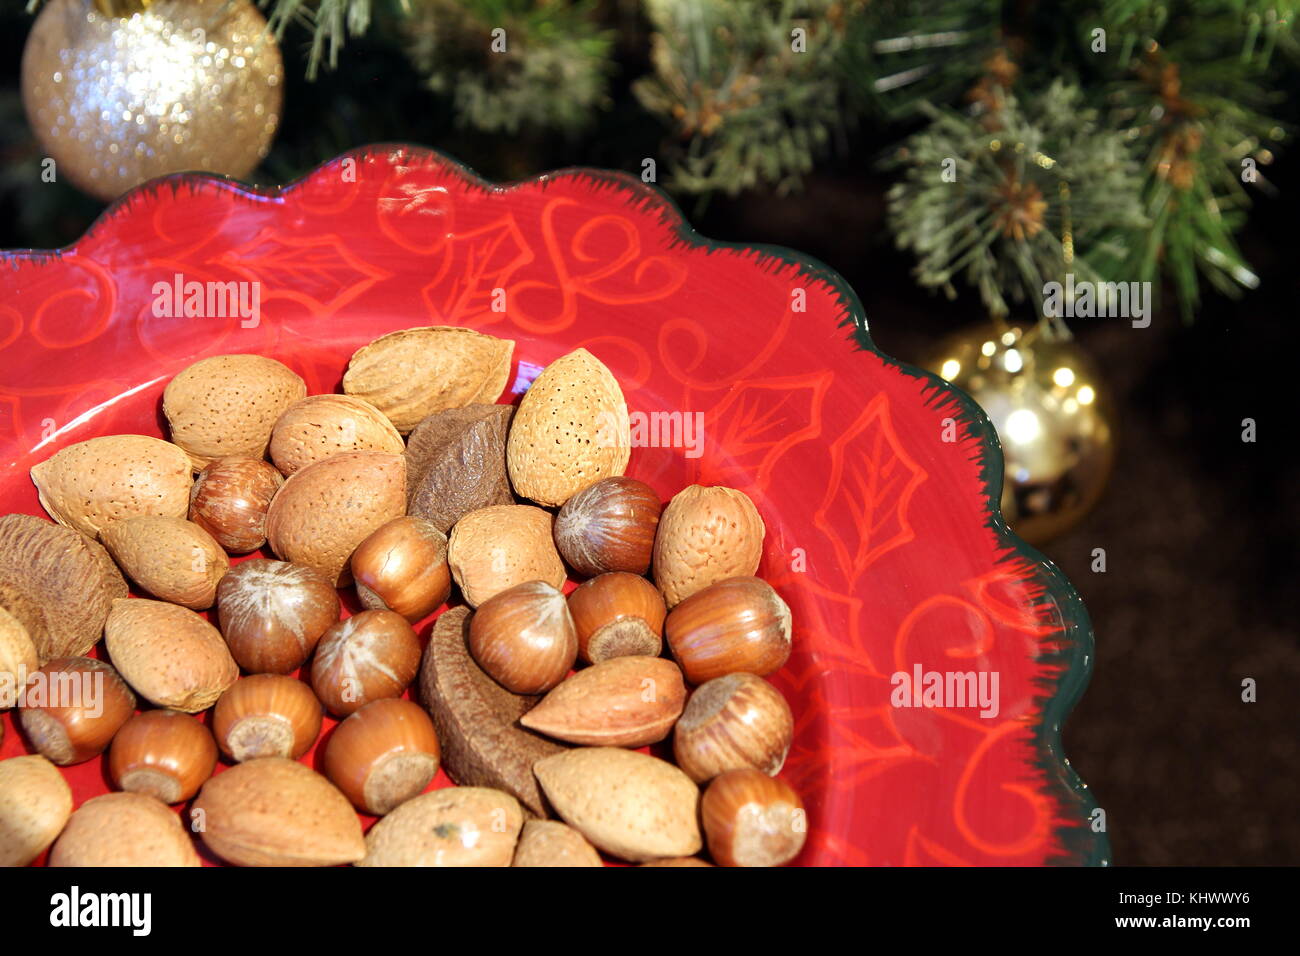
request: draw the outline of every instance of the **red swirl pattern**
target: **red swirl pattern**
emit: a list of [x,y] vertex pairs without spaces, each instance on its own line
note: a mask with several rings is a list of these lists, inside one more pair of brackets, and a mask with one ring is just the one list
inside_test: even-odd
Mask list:
[[[335,390],[351,351],[382,333],[416,325],[463,325],[515,339],[522,383],[549,361],[581,344],[602,357],[623,384],[632,413],[678,413],[704,423],[698,456],[673,443],[673,430],[651,431],[651,445],[634,449],[631,470],[667,496],[689,482],[737,486],[756,500],[769,528],[762,568],[795,613],[795,652],[775,679],[797,713],[796,740],[783,773],[805,796],[810,820],[802,864],[1027,865],[1083,859],[1085,817],[1041,740],[1045,709],[1065,671],[1059,655],[1067,639],[1062,607],[1038,567],[1012,553],[990,524],[980,437],[969,427],[959,442],[944,442],[946,420],[963,414],[952,398],[936,400],[932,381],[904,372],[851,337],[845,298],[827,274],[771,252],[709,245],[692,235],[661,196],[628,176],[572,170],[504,188],[485,185],[442,156],[403,148],[382,148],[343,156],[291,187],[267,195],[203,176],[178,178],[132,192],[74,247],[56,255],[8,253],[0,290],[0,508],[41,514],[27,470],[61,446],[115,431],[160,434],[159,399],[167,379],[198,356],[257,351],[280,359],[305,377],[312,392]],[[251,328],[237,317],[159,318],[151,307],[153,286],[178,274],[194,280],[261,282],[260,320]],[[893,672],[996,670],[1001,712],[990,719],[973,707],[901,708],[891,704]],[[96,763],[69,771],[79,801],[105,788]],[[22,752],[21,734],[9,732],[0,757]]]

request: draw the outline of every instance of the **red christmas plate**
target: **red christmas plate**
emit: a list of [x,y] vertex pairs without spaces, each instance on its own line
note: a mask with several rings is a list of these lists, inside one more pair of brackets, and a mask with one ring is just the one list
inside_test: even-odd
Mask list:
[[[459,325],[517,340],[510,401],[552,360],[580,346],[602,358],[622,384],[635,425],[630,472],[667,497],[691,482],[740,488],[755,500],[769,528],[760,570],[793,608],[795,652],[774,679],[798,718],[795,741],[782,775],[804,795],[809,835],[799,862],[810,865],[1099,864],[1108,860],[1107,840],[1090,825],[1095,803],[1060,751],[1060,725],[1089,679],[1092,636],[1081,600],[1054,566],[1008,531],[998,511],[1002,460],[994,431],[971,399],[939,379],[877,352],[855,294],[833,270],[788,250],[713,242],[696,235],[664,194],[623,173],[572,168],[508,186],[493,185],[437,152],[384,146],[347,154],[284,189],[263,191],[205,175],[180,175],[149,183],[116,202],[81,241],[59,253],[7,252],[0,273],[0,511],[41,514],[29,468],[70,443],[115,432],[165,435],[159,409],[164,384],[200,356],[252,351],[280,359],[304,377],[312,393],[336,391],[351,352],[383,333],[412,326]],[[205,303],[198,316],[177,307],[176,283],[238,283],[242,301]],[[78,804],[108,789],[101,760],[65,770]],[[25,743],[8,712],[1,757],[23,753]]]

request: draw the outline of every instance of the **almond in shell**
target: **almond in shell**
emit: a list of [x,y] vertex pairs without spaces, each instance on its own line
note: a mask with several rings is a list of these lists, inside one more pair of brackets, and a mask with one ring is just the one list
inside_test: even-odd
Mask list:
[[23,755],[0,761],[0,867],[26,866],[38,857],[60,834],[73,810],[73,795],[67,782],[55,765],[41,755]]
[[304,467],[339,453],[353,451],[377,451],[403,455],[405,447],[401,436],[384,414],[368,402],[350,395],[325,394],[307,397],[289,406],[275,423],[269,446],[271,458],[283,475],[289,476]]
[[201,863],[192,841],[178,816],[157,798],[134,792],[115,792],[91,798],[75,811],[51,851],[49,861],[51,867],[199,867]]
[[405,513],[405,459],[400,455],[371,451],[341,453],[309,465],[291,476],[273,499],[266,520],[267,540],[281,559],[316,569],[337,587],[349,584],[352,578],[349,563],[352,553],[374,530]]
[[100,639],[112,602],[128,595],[127,583],[103,546],[75,530],[29,515],[12,514],[0,517],[0,607],[4,607],[24,628],[42,663],[53,658],[85,655]]
[[200,471],[213,460],[229,456],[264,458],[275,422],[288,406],[306,396],[306,385],[302,378],[280,362],[260,355],[241,354],[214,356],[195,362],[176,375],[164,390],[163,411],[169,423],[172,441],[189,453],[194,471]]
[[113,521],[141,515],[184,517],[188,511],[192,477],[190,461],[184,450],[172,443],[141,435],[119,435],[96,438],[71,445],[31,469],[31,476],[37,488],[41,504],[56,521],[94,538]]
[[766,526],[752,501],[742,492],[732,488],[691,485],[675,495],[661,515],[656,535],[653,556],[654,577],[670,608],[714,583],[727,578],[755,575],[761,558]]
[[595,848],[578,832],[564,823],[548,820],[529,820],[525,823],[516,848],[512,867],[600,867],[604,865]]
[[564,586],[566,572],[552,537],[552,515],[539,508],[526,505],[500,505],[480,509],[465,516],[454,526],[448,542],[448,561],[457,584],[467,602],[476,607],[494,595],[527,581],[543,581],[558,589]]
[[156,597],[195,610],[207,609],[215,603],[217,586],[229,567],[229,558],[213,537],[198,524],[181,518],[156,516],[141,516],[114,523],[103,531],[102,541],[119,565],[136,584]]
[[26,675],[37,670],[41,665],[36,649],[24,625],[0,605],[0,711],[16,705],[19,689],[26,684]]
[[357,865],[367,867],[510,867],[524,816],[517,800],[503,791],[477,787],[457,787],[441,789],[415,797],[400,805],[374,825],[366,837],[366,857]]
[[194,612],[174,604],[142,599],[121,599],[114,601],[105,627],[106,647],[113,665],[134,690],[155,705],[189,713],[196,713],[210,707],[238,677],[238,668],[218,630]]
[[353,355],[343,379],[343,392],[367,400],[385,414],[402,434],[408,434],[422,419],[437,412],[476,403],[494,403],[506,387],[515,343],[461,327],[422,327],[393,332],[376,339]]
[[681,671],[673,662],[650,656],[621,656],[595,664],[570,676],[549,692],[537,706],[523,715],[520,722],[525,727],[567,742],[590,746],[639,747],[664,740],[682,712],[687,697]]
[[357,862],[366,855],[366,844],[358,817],[346,797],[323,776],[294,760],[269,756],[241,763],[207,780],[194,804],[195,826],[207,846],[222,859],[239,866],[330,866]]
[[654,757],[617,747],[578,748],[538,761],[533,769],[545,793],[559,815],[599,849],[633,863],[668,857],[692,856],[701,849],[702,839],[698,823],[699,791],[695,783],[675,766]]
[[546,506],[561,506],[574,494],[601,479],[624,474],[631,453],[630,419],[621,388],[609,369],[587,350],[581,348],[552,362],[533,383],[523,397],[512,422],[507,445],[507,459],[510,478],[516,493]]

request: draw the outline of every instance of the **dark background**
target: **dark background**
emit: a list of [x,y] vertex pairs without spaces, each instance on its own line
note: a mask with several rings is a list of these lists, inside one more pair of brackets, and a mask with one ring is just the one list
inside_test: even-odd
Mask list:
[[[1297,813],[1300,572],[1300,467],[1295,445],[1300,338],[1295,328],[1300,278],[1300,156],[1293,150],[1265,171],[1281,193],[1259,198],[1240,243],[1262,281],[1260,289],[1234,302],[1208,293],[1194,323],[1186,326],[1168,305],[1145,330],[1117,320],[1074,320],[1074,333],[1105,373],[1120,424],[1117,468],[1101,503],[1076,530],[1044,547],[1081,592],[1095,624],[1096,660],[1092,683],[1064,730],[1066,752],[1105,809],[1116,864],[1300,865],[1300,817]],[[417,80],[380,45],[364,39],[344,48],[344,70],[307,84],[299,43],[285,43],[288,109],[276,147],[254,179],[267,185],[287,181],[345,149],[376,141],[402,141],[439,148],[495,180],[516,178],[566,165],[608,166],[638,172],[641,157],[655,155],[661,134],[627,95],[626,80],[645,71],[641,50],[626,50],[612,108],[581,139],[490,137],[457,130],[445,104],[418,89]],[[881,350],[917,362],[942,336],[982,319],[978,298],[967,288],[955,303],[929,294],[911,282],[912,261],[894,249],[884,221],[885,176],[875,171],[876,161],[901,130],[867,126],[855,130],[797,194],[776,198],[767,192],[679,202],[699,232],[714,239],[781,244],[815,256],[840,272],[858,292]],[[39,183],[40,153],[27,130],[18,93],[18,66],[29,21],[15,0],[0,1],[0,248],[55,247],[75,241],[103,207],[62,184]],[[1241,680],[1258,682],[1258,703],[1241,702]],[[1105,548],[1108,572],[1091,573],[1091,551]],[[1257,442],[1241,442],[1242,418],[1257,420]]]

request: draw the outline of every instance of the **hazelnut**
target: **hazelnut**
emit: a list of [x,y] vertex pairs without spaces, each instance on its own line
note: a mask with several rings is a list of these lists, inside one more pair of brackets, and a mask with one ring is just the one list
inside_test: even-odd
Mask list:
[[399,697],[413,681],[419,669],[421,650],[420,642],[409,622],[395,611],[367,609],[333,626],[320,641],[312,667],[311,681],[318,697],[331,713],[343,716],[353,713],[372,700]]
[[691,695],[674,731],[674,758],[679,767],[700,784],[728,770],[750,768],[773,776],[781,770],[792,740],[793,720],[789,705],[779,691],[768,682],[752,674],[737,672],[705,682]]
[[470,622],[469,649],[476,662],[504,687],[516,694],[538,694],[557,686],[571,670],[577,654],[577,641],[573,621],[563,594],[545,581],[529,581],[517,585],[490,598],[478,607]]
[[670,611],[665,622],[665,636],[688,681],[697,685],[739,670],[764,677],[780,668],[789,657],[791,646],[791,617],[789,607],[766,582],[754,577],[737,577],[718,582],[684,600]]
[[783,865],[799,854],[806,837],[806,814],[798,794],[785,782],[756,770],[740,769],[721,774],[710,783],[701,801],[701,817],[710,854],[718,865],[756,867]]
[[575,628],[581,660],[596,663],[618,656],[657,656],[661,652],[663,627],[666,610],[662,595],[647,579],[631,573],[615,571],[600,575],[583,583],[569,595],[568,604]]
[[351,566],[359,599],[365,608],[392,610],[414,623],[431,614],[447,600],[450,594],[451,579],[447,556],[447,537],[428,520],[413,515],[394,519],[370,534],[352,555]]
[[266,543],[265,522],[271,501],[285,480],[276,468],[264,460],[238,457],[218,459],[205,467],[190,490],[189,520],[206,530],[225,551],[234,554],[248,553],[262,547]]
[[570,497],[560,509],[554,524],[554,538],[560,554],[577,573],[589,577],[613,571],[622,571],[644,576],[650,566],[656,531],[662,507],[658,494],[646,483],[624,476],[615,476],[602,479]]
[[337,590],[321,573],[305,566],[266,559],[253,559],[239,564],[224,576],[217,589],[218,614],[220,629],[236,662],[247,672],[284,674],[294,671],[304,663],[325,631],[338,621],[341,608]]
[[217,746],[209,730],[194,716],[171,710],[152,710],[137,714],[124,724],[112,741],[108,763],[109,774],[114,786],[121,790],[149,795],[169,804],[185,802],[195,795],[214,770],[217,758]]
[[127,684],[109,663],[85,657],[54,659],[29,676],[19,713],[22,726],[34,749],[56,764],[66,766],[90,760],[103,752],[119,729],[131,716],[137,700]]
[[347,717],[329,738],[324,755],[324,773],[358,809],[380,817],[423,791],[437,774],[440,758],[439,742],[432,720],[422,707],[410,701],[398,698],[374,700]]
[[298,759],[312,747],[320,733],[322,722],[321,704],[308,686],[295,678],[281,675],[263,674],[243,678],[227,689],[216,704],[213,719],[213,732],[223,753],[235,761],[242,762],[262,757],[279,757]]

